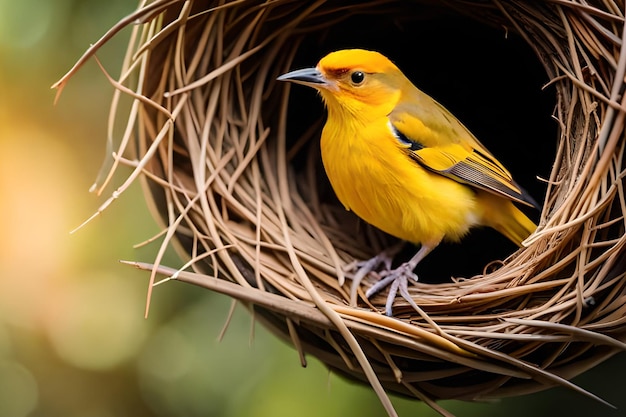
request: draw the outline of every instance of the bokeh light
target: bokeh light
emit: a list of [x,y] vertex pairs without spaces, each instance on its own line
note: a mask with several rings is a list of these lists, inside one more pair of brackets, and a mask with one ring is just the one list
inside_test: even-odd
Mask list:
[[149,327],[140,313],[144,294],[139,288],[128,281],[111,274],[103,276],[84,276],[80,282],[71,284],[61,289],[55,298],[56,302],[45,315],[47,335],[56,354],[70,365],[89,370],[107,370],[121,365],[136,356],[146,336]]
[[0,415],[5,416],[21,417],[27,416],[33,412],[38,404],[38,389],[37,382],[30,371],[16,362],[0,361]]
[[[101,34],[136,7],[135,0],[0,0],[0,417],[44,416],[85,417],[152,416],[245,416],[258,417],[282,415],[315,416],[358,416],[383,415],[382,407],[370,388],[350,383],[330,373],[312,357],[307,368],[301,369],[297,353],[256,323],[247,310],[237,307],[222,342],[217,340],[228,316],[231,300],[175,281],[155,288],[149,318],[143,319],[148,275],[119,263],[118,259],[153,261],[159,242],[134,250],[133,245],[153,237],[159,230],[149,214],[138,184],[133,186],[103,214],[74,234],[68,233],[91,215],[113,189],[97,197],[86,192],[96,177],[105,152],[106,125],[112,89],[94,61],[87,64],[69,84],[55,107],[50,87]],[[482,405],[448,401],[443,404],[459,416],[511,416],[567,414],[571,417],[601,414],[607,416],[622,415],[570,391],[562,389]],[[626,410],[626,400],[620,378],[626,369],[623,354],[575,381]],[[118,74],[129,34],[126,30],[97,54],[112,75]],[[400,415],[436,416],[435,412],[419,402],[393,398]],[[174,267],[182,265],[178,258],[169,252],[164,263]],[[127,171],[113,180],[118,185]]]
[[[43,2],[36,0],[23,0],[19,2],[6,1],[0,2],[0,44],[4,48],[9,49],[26,51],[37,48],[50,31],[50,27],[54,24],[54,7],[59,5],[54,2]],[[28,27],[30,30],[23,30]]]

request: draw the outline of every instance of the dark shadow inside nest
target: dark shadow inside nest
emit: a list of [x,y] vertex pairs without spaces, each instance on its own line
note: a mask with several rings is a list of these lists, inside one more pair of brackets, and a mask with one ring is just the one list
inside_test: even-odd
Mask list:
[[[553,161],[557,139],[557,124],[551,117],[555,104],[554,89],[541,90],[548,81],[546,73],[532,49],[518,36],[503,27],[491,27],[463,16],[446,14],[425,18],[417,13],[400,18],[382,13],[354,16],[337,23],[321,34],[307,35],[298,50],[291,69],[313,66],[327,53],[338,49],[359,48],[378,50],[395,62],[414,84],[448,108],[509,169],[516,181],[541,203],[547,186],[536,177],[548,178]],[[482,273],[486,265],[506,258],[518,248],[495,231],[487,228],[475,228],[459,243],[443,243],[418,266],[417,272],[423,283],[449,282],[450,277],[469,277]],[[308,142],[297,152],[291,162],[305,200],[313,180],[321,202],[343,211],[341,204],[337,201],[324,173],[319,154],[319,138],[323,124],[324,110],[320,99],[308,87],[295,86],[290,90],[288,136],[293,142],[313,125],[317,125]],[[345,233],[362,235],[363,249],[373,256],[367,226],[353,219],[343,226]],[[417,249],[408,243],[396,261],[407,260]],[[525,212],[538,223],[540,212],[530,209]],[[306,173],[313,159],[315,176]],[[395,238],[383,237],[383,244],[394,243]]]

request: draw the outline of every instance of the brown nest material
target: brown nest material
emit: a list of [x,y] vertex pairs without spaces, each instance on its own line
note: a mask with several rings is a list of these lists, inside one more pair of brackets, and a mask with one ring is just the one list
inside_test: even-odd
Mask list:
[[[471,400],[516,395],[561,385],[583,391],[568,380],[625,348],[626,317],[624,147],[626,44],[624,40],[624,4],[620,1],[547,0],[534,2],[486,0],[333,2],[156,0],[144,4],[96,43],[57,86],[61,86],[105,42],[123,28],[133,25],[131,44],[116,86],[111,125],[123,118],[126,128],[119,141],[110,140],[111,163],[98,187],[100,192],[120,164],[133,167],[132,173],[98,212],[102,211],[135,179],[141,179],[157,218],[163,223],[164,243],[153,267],[152,283],[157,272],[230,295],[244,302],[269,328],[288,341],[302,354],[313,354],[338,373],[371,384],[390,415],[396,415],[385,390],[421,399],[444,414],[435,399]],[[439,283],[420,282],[410,288],[417,310],[397,299],[392,319],[381,314],[385,294],[366,301],[361,290],[353,297],[343,271],[351,262],[365,258],[392,242],[386,235],[359,224],[334,201],[320,170],[316,147],[321,123],[304,120],[297,126],[288,126],[303,101],[322,109],[312,96],[288,105],[288,86],[274,82],[278,75],[296,67],[296,52],[317,45],[302,64],[313,65],[332,45],[333,30],[360,23],[392,45],[394,34],[377,25],[400,19],[442,19],[450,9],[485,25],[516,33],[534,50],[556,95],[555,117],[560,129],[539,228],[516,253],[481,275]],[[177,271],[160,265],[163,250],[172,244],[190,261]],[[124,96],[130,97],[130,112],[117,104]]]

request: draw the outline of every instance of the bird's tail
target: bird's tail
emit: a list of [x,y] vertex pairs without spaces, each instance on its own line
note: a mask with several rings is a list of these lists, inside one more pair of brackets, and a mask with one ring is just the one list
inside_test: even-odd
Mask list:
[[495,196],[489,196],[487,199],[487,207],[483,216],[485,224],[495,229],[514,243],[520,246],[525,239],[536,230],[537,227],[534,222],[530,219],[511,202]]

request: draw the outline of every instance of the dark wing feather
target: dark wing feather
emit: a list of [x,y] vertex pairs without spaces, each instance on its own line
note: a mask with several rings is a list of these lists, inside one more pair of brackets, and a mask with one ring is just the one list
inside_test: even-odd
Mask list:
[[[409,156],[426,169],[457,181],[504,197],[523,204],[539,208],[537,202],[513,180],[509,172],[472,136],[473,142],[453,141],[433,141],[431,137],[429,142],[435,146],[426,146],[424,142],[414,139],[396,125],[407,125],[406,115],[400,123],[390,120],[390,127],[394,135],[406,149]],[[418,128],[428,136],[433,136],[434,132],[422,123]],[[463,133],[471,135],[466,129]]]

